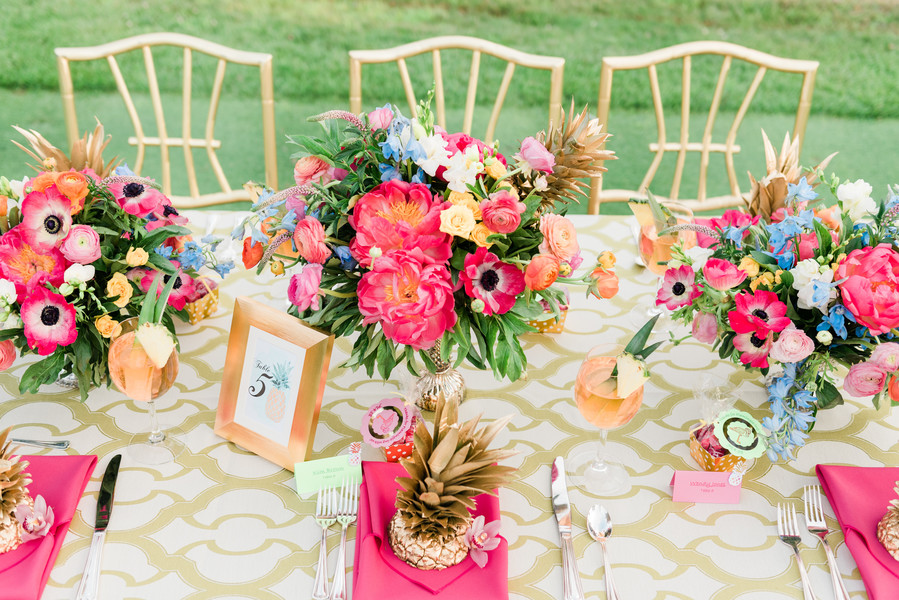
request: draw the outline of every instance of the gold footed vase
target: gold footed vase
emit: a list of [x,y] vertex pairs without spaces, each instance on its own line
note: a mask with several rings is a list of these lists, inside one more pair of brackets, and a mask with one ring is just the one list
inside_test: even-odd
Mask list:
[[439,401],[443,399],[448,402],[453,401],[458,404],[464,400],[466,392],[464,381],[461,373],[452,367],[451,363],[442,360],[440,356],[440,340],[426,352],[435,365],[435,371],[424,374],[417,380],[415,388],[415,404],[423,411],[435,411]]

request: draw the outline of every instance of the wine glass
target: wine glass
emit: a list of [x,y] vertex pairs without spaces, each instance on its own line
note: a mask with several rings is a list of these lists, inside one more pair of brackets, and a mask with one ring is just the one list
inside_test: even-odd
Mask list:
[[595,347],[589,352],[581,365],[576,378],[574,395],[579,411],[592,424],[600,429],[600,438],[595,450],[582,452],[574,457],[571,463],[573,482],[587,492],[598,496],[619,495],[630,489],[629,476],[624,466],[607,455],[606,443],[609,430],[627,424],[635,415],[643,400],[643,385],[623,399],[617,395],[617,378],[611,376],[616,364],[617,356],[623,352],[623,347],[615,344],[604,344]]
[[[689,231],[682,231],[660,235],[654,221],[640,222],[640,234],[639,249],[642,260],[646,268],[657,275],[663,274],[667,268],[667,263],[671,258],[672,247],[679,242],[685,249],[694,246],[696,242],[695,232]],[[670,211],[680,225],[694,223],[694,218],[693,212],[689,207],[674,201],[659,202],[664,207]]]
[[138,317],[132,317],[122,322],[122,333],[110,343],[108,359],[110,376],[117,388],[131,399],[148,403],[150,419],[150,426],[132,437],[128,447],[129,455],[138,462],[145,464],[162,464],[170,462],[182,452],[184,445],[175,436],[183,434],[180,430],[167,426],[163,429],[159,424],[156,412],[155,399],[167,392],[173,385],[178,372],[179,362],[177,351],[173,351],[164,367],[159,368],[150,359],[146,352],[136,339]]

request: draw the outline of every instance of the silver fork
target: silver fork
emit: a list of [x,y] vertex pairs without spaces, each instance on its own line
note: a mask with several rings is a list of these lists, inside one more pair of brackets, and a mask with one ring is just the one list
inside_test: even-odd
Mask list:
[[795,507],[790,507],[789,512],[783,505],[779,503],[777,509],[777,522],[778,536],[783,542],[792,547],[798,566],[802,583],[804,596],[805,600],[816,600],[809,578],[800,554],[798,546],[801,540],[800,535],[800,530],[796,516]]
[[842,579],[831,548],[825,537],[830,532],[827,527],[824,515],[819,486],[805,486],[803,495],[805,508],[805,518],[808,531],[821,539],[826,553],[836,600],[849,600],[850,596]]
[[344,480],[342,490],[340,507],[337,513],[337,520],[342,527],[338,558],[331,592],[330,600],[346,600],[347,596],[346,589],[346,574],[345,569],[347,528],[356,521],[359,486],[352,480]]
[[312,595],[313,600],[328,600],[327,543],[327,536],[330,526],[336,522],[336,506],[333,497],[334,489],[329,487],[321,487],[318,493],[315,519],[322,529],[319,555]]

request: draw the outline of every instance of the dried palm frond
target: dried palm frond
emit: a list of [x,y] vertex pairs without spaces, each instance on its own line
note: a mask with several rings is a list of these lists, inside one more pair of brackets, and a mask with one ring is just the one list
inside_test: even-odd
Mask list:
[[0,433],[0,526],[8,525],[13,518],[12,513],[18,505],[26,501],[27,492],[25,488],[31,481],[23,469],[29,465],[18,456],[12,454],[11,443],[6,441],[11,428],[8,428]]
[[[616,159],[615,152],[602,148],[610,135],[602,130],[602,126],[597,119],[588,120],[588,107],[575,116],[574,100],[572,100],[568,114],[563,111],[560,125],[551,122],[548,133],[542,132],[535,137],[555,156],[555,165],[552,173],[546,175],[546,189],[539,192],[542,197],[541,210],[547,210],[557,203],[577,202],[580,196],[586,197],[589,184],[581,180],[594,177],[607,170],[604,166],[600,166],[599,161]],[[525,187],[522,192],[531,191]]]
[[[785,134],[784,141],[779,155],[775,153],[774,148],[764,130],[762,132],[766,161],[766,176],[757,181],[750,172],[751,191],[743,198],[752,216],[760,216],[766,221],[770,222],[772,214],[781,208],[785,208],[788,194],[788,184],[797,184],[803,175],[799,165],[799,142],[797,137],[790,140],[789,133]],[[816,181],[818,170],[825,168],[837,153],[833,153],[805,174],[807,182],[814,187],[820,182]]]
[[69,155],[56,147],[35,130],[25,130],[17,126],[13,126],[30,144],[31,150],[16,141],[12,142],[37,161],[38,165],[29,165],[38,172],[47,170],[63,172],[72,169],[79,171],[90,168],[102,179],[108,177],[119,163],[118,156],[105,163],[101,156],[112,136],[105,136],[103,125],[98,121],[93,133],[87,133],[73,144]]

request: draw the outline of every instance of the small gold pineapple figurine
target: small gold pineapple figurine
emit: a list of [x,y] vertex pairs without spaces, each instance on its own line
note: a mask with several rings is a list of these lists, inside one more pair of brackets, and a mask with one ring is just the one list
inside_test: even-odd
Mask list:
[[28,463],[20,460],[20,456],[13,456],[11,450],[11,444],[6,441],[11,427],[0,433],[0,554],[13,550],[21,543],[21,528],[13,513],[18,505],[31,501],[25,488],[30,482],[28,475],[23,470]]
[[[890,501],[890,506],[885,514],[878,524],[877,529],[877,538],[888,552],[892,555],[894,559],[899,560],[899,497]],[[899,496],[899,480],[894,488],[894,492]]]

